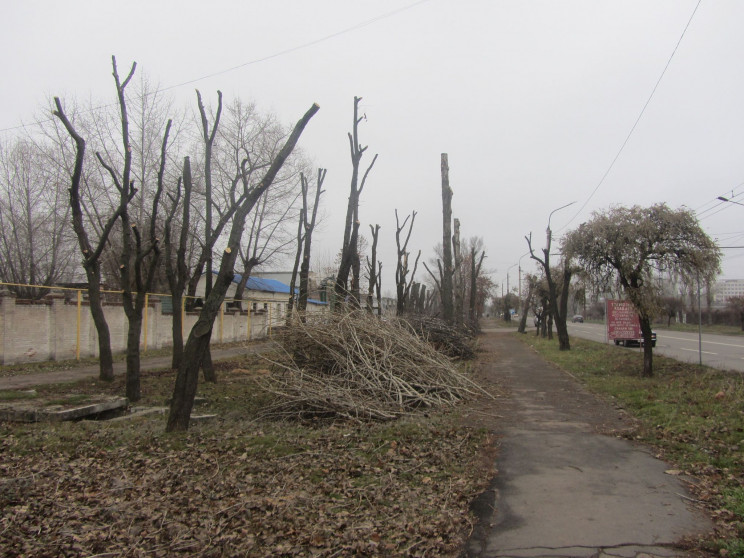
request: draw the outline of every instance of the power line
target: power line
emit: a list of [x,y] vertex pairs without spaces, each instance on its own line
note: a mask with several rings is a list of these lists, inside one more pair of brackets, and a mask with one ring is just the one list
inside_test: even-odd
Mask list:
[[567,222],[561,230],[565,229],[568,225],[576,219],[596,193],[602,185],[627,145],[631,137],[644,114],[660,84],[690,25],[702,1],[698,1],[679,38],[667,62],[644,105],[626,137],[604,174],[589,196],[573,217]]
[[357,30],[393,16],[427,2],[432,0],[418,0],[418,1],[378,16],[344,29],[325,36],[275,53],[264,57],[259,58],[222,70],[197,78],[164,88],[163,91],[166,91],[237,70],[245,67],[263,62],[325,42],[329,40]]
[[[305,49],[371,25],[385,19],[390,18],[417,6],[432,1],[430,0],[420,0],[353,25],[349,27],[314,40],[309,41],[263,57],[258,58],[218,71],[162,88],[153,94],[171,90],[224,74],[253,65],[268,61],[294,52]],[[0,129],[0,133],[21,129],[31,125],[22,124],[15,126]],[[99,109],[114,106],[115,103],[101,105],[87,112],[93,112]],[[35,122],[37,124],[52,121],[52,118]]]

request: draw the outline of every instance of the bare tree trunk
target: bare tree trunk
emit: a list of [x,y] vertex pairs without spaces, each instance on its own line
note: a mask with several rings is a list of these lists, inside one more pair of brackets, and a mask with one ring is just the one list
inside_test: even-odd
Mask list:
[[80,197],[80,185],[82,177],[85,149],[85,141],[77,132],[65,114],[59,98],[54,98],[56,109],[53,114],[60,119],[68,133],[76,144],[75,162],[69,191],[73,226],[83,258],[83,264],[88,282],[88,292],[91,315],[98,334],[99,364],[99,379],[107,382],[113,380],[113,358],[110,342],[110,334],[103,310],[101,296],[101,280],[100,257],[106,245],[110,233],[124,208],[120,205],[105,223],[96,248],[92,247],[84,225],[82,205]]
[[[552,276],[550,264],[550,254],[552,235],[550,228],[548,228],[546,246],[543,250],[543,260],[535,255],[531,243],[531,234],[526,238],[530,252],[531,258],[537,261],[543,268],[546,280],[548,285],[550,316],[555,319],[556,327],[559,340],[559,350],[570,350],[570,341],[566,324],[566,315],[560,313],[558,303],[557,288],[555,280]],[[552,329],[551,331],[551,340],[552,338]],[[567,261],[563,266],[567,265]]]
[[[213,197],[212,192],[212,174],[211,170],[212,160],[212,151],[220,119],[222,108],[222,93],[218,89],[218,106],[214,123],[210,132],[205,108],[199,91],[197,89],[197,98],[202,124],[202,131],[205,148],[204,171],[206,205],[205,210],[205,244],[211,248],[207,251],[206,268],[205,299],[209,295],[213,282],[213,272],[212,247],[216,239],[212,224]],[[216,375],[212,363],[210,348],[208,343],[205,356],[202,360],[202,369],[206,382],[216,382]]]
[[443,267],[441,271],[441,281],[440,290],[442,303],[443,319],[448,323],[452,324],[454,320],[453,305],[453,284],[452,280],[453,272],[452,252],[451,245],[452,231],[451,227],[452,217],[451,204],[453,192],[449,185],[449,178],[448,155],[442,152],[441,160],[442,199],[443,203]]
[[376,223],[375,227],[370,226],[371,233],[373,239],[371,251],[372,256],[371,260],[367,260],[368,264],[367,268],[368,272],[368,278],[367,309],[368,313],[373,313],[374,305],[374,297],[375,289],[377,286],[377,248],[379,236],[380,225]]
[[378,311],[377,309],[378,316],[382,317],[382,310],[381,287],[381,282],[382,262],[377,262],[378,268],[376,274],[376,284],[375,289],[376,293],[377,305]]
[[245,262],[241,278],[236,287],[233,299],[240,304],[240,308],[242,308],[242,300],[248,281],[252,275],[252,269],[259,264],[258,259],[251,258]]
[[297,246],[289,287],[289,296],[287,310],[286,322],[289,326],[291,322],[295,303],[295,289],[303,248],[303,223],[306,217],[305,213],[307,210],[305,203],[306,182],[303,174],[301,172],[301,184],[303,195],[303,206],[299,214],[298,221],[298,227],[296,237]]
[[224,251],[217,280],[200,313],[198,320],[192,329],[184,350],[184,358],[177,375],[166,428],[167,432],[176,431],[184,431],[188,428],[198,381],[198,373],[199,367],[207,353],[213,325],[233,276],[235,262],[247,215],[271,184],[287,158],[291,153],[304,129],[319,107],[314,104],[297,123],[289,137],[257,187],[247,193],[244,199],[235,213],[227,247]]
[[[165,224],[166,275],[171,295],[173,313],[172,318],[172,335],[173,341],[172,362],[171,367],[175,370],[180,366],[183,354],[183,324],[182,320],[183,294],[188,278],[188,269],[186,263],[186,252],[189,231],[192,183],[190,159],[185,156],[183,165],[182,176],[178,184],[175,197],[171,196],[172,207]],[[181,180],[183,184],[183,198],[181,227],[178,244],[176,248],[176,257],[175,268],[173,260],[172,221],[178,208],[181,195]]]
[[480,274],[481,267],[483,260],[485,257],[485,252],[482,252],[477,265],[475,262],[476,257],[475,246],[474,244],[471,250],[471,281],[470,290],[469,313],[471,326],[478,327],[478,323],[479,317],[477,313],[477,280]]
[[528,289],[526,297],[521,310],[521,314],[520,323],[518,328],[518,332],[524,334],[526,333],[526,326],[528,310],[529,310],[534,292],[535,286],[534,281],[530,280],[528,283]]
[[147,293],[150,289],[156,272],[160,254],[156,228],[160,200],[163,190],[163,182],[166,160],[168,138],[172,121],[168,121],[164,133],[162,144],[156,191],[153,201],[148,247],[144,246],[137,224],[130,221],[128,208],[136,193],[131,177],[132,157],[130,145],[129,123],[125,95],[125,89],[134,73],[137,64],[133,64],[129,74],[123,82],[120,81],[115,57],[112,57],[113,72],[118,96],[121,119],[121,136],[124,155],[123,169],[120,176],[103,158],[100,153],[96,154],[100,163],[108,172],[120,193],[120,216],[122,227],[122,245],[119,266],[123,305],[128,321],[126,367],[126,397],[134,403],[141,398],[140,366],[140,340]]
[[643,364],[642,377],[653,377],[653,350],[651,321],[649,316],[645,315],[639,315],[639,322],[644,343],[643,350]]
[[464,291],[461,248],[460,235],[460,219],[454,218],[454,232],[452,240],[454,263],[453,287],[454,297],[454,310],[455,322],[462,325],[464,318]]
[[88,283],[88,292],[91,315],[98,335],[99,365],[99,380],[109,382],[114,380],[113,365],[113,356],[111,348],[110,333],[103,309],[101,294],[101,278],[100,261],[93,264],[84,266]]
[[[341,261],[334,288],[335,294],[335,308],[340,309],[348,296],[356,291],[356,298],[352,300],[352,304],[359,305],[359,276],[360,266],[357,241],[359,224],[358,211],[359,199],[370,171],[377,158],[376,154],[359,182],[359,167],[362,156],[368,146],[362,147],[358,139],[358,125],[364,117],[358,117],[358,105],[361,100],[361,97],[354,97],[353,125],[352,132],[348,134],[350,146],[352,165],[352,173],[342,249]],[[349,290],[349,274],[354,271],[356,279],[352,278],[352,286]]]
[[[213,205],[211,164],[212,166],[212,153],[214,142],[219,124],[222,108],[222,93],[218,89],[218,107],[214,123],[210,132],[205,108],[203,104],[200,92],[196,90],[197,99],[202,125],[202,135],[204,142],[205,149],[204,168],[205,192],[205,224],[204,239],[207,246],[213,245],[212,238],[213,232],[212,227]],[[212,287],[213,279],[213,269],[212,252],[210,248],[207,256],[206,263],[206,271],[205,296],[207,296]]]
[[[416,210],[406,217],[402,224],[400,223],[398,213],[396,208],[395,212],[396,220],[396,233],[397,261],[395,277],[397,296],[397,315],[402,315],[409,310],[408,297],[410,290],[410,284],[407,278],[409,272],[408,263],[409,256],[408,245],[417,213]],[[410,217],[411,221],[405,239],[401,244],[401,234],[404,230]]]
[[[302,262],[300,268],[300,283],[298,303],[299,310],[303,313],[306,311],[309,291],[309,279],[311,255],[312,238],[316,224],[317,214],[319,206],[320,197],[323,192],[322,187],[327,171],[328,170],[319,167],[317,176],[315,197],[313,207],[312,215],[309,221],[307,219],[307,211],[305,211],[304,228],[305,228],[303,254]],[[305,200],[303,197],[303,205],[307,205]]]

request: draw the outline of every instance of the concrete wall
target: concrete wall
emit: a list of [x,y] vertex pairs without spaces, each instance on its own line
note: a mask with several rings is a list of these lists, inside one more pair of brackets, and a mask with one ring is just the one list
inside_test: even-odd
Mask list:
[[[0,364],[76,359],[79,351],[79,357],[98,357],[98,337],[87,303],[83,302],[79,307],[74,297],[65,301],[65,296],[53,294],[38,302],[17,301],[13,294],[1,293],[0,298]],[[253,311],[223,311],[215,321],[211,343],[228,343],[268,337],[271,329],[283,325],[286,317],[286,302],[266,302],[266,310],[263,301]],[[147,310],[147,333],[143,330],[140,342],[141,349],[156,349],[172,346],[172,315],[162,313],[159,299],[151,296]],[[117,304],[104,306],[104,313],[109,327],[113,353],[126,351],[127,321],[122,305]],[[187,312],[184,321],[184,337],[185,339],[198,318],[198,312]],[[323,311],[325,307],[317,307],[309,311]]]

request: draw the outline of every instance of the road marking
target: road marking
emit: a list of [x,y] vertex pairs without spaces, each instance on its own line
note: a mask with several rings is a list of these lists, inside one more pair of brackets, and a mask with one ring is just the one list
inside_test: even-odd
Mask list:
[[[680,348],[680,350],[693,352],[697,353],[699,352],[698,349],[692,349],[684,348]],[[704,354],[713,355],[717,355],[717,353],[705,351],[700,351]]]
[[[725,343],[706,340],[704,338],[703,343],[740,348],[744,348],[744,345],[740,344]],[[695,339],[684,338],[672,337],[667,335],[663,335],[663,339],[672,339],[684,341],[689,342],[696,342],[699,340]]]

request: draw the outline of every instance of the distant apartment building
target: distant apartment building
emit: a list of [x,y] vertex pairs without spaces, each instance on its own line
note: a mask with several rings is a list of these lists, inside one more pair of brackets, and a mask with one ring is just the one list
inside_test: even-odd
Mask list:
[[744,279],[724,279],[716,282],[714,289],[714,304],[717,306],[724,306],[731,297],[744,297]]

